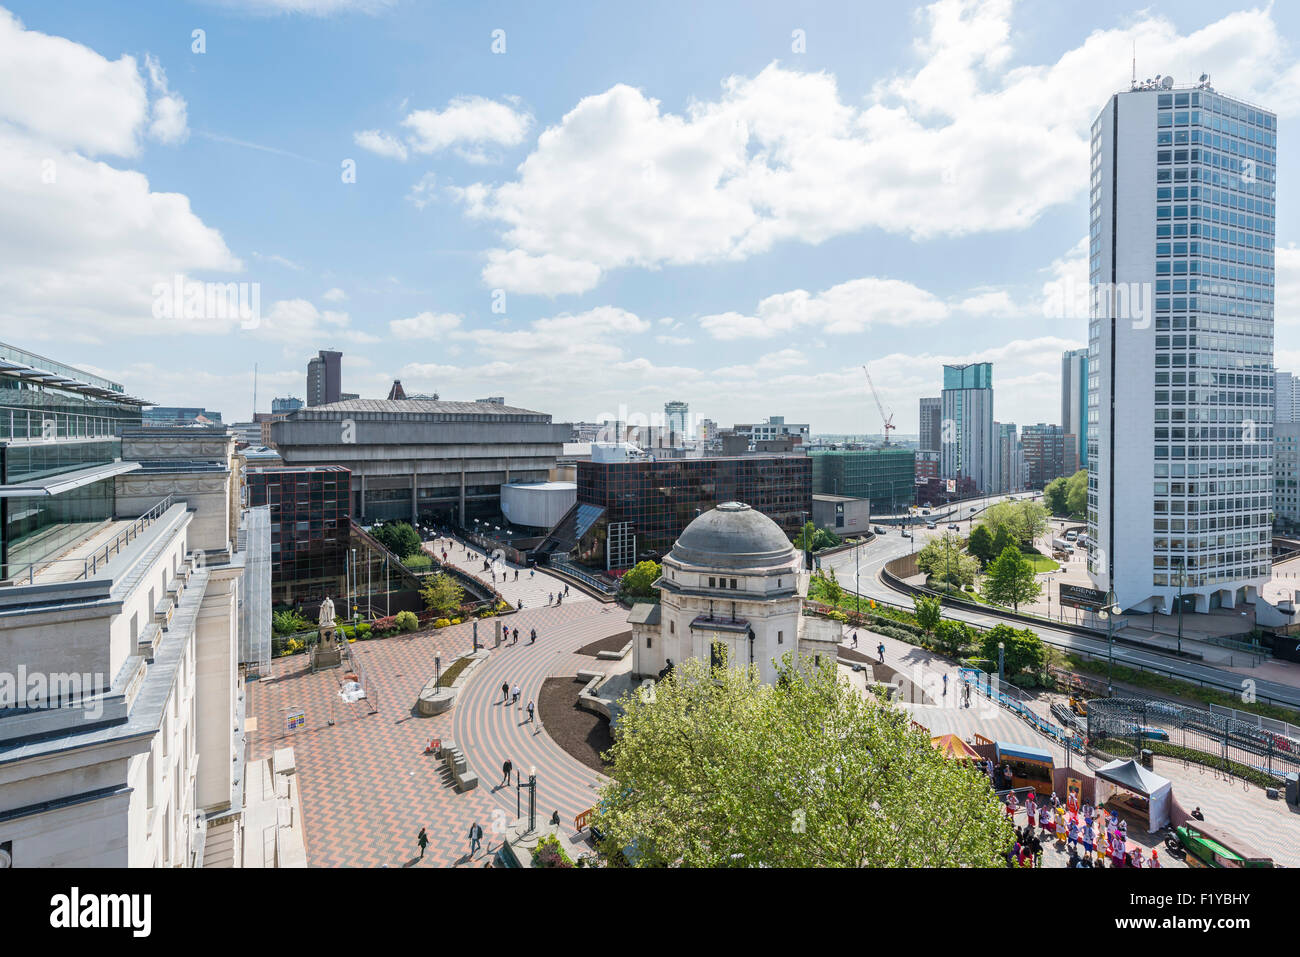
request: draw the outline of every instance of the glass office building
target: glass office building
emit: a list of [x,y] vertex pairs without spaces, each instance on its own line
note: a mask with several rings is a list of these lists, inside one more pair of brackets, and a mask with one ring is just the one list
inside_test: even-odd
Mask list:
[[577,510],[590,505],[602,510],[583,530],[572,557],[583,564],[599,569],[626,568],[645,558],[657,559],[668,551],[689,522],[699,514],[727,501],[743,502],[767,515],[792,536],[812,517],[812,462],[807,455],[745,455],[616,462],[577,462]]
[[124,428],[140,426],[143,401],[127,395],[121,385],[16,347],[0,343],[0,581],[29,575],[58,557],[59,553],[108,522],[115,512],[114,476],[140,467],[136,463],[122,463],[120,434]]
[[271,602],[278,606],[296,605],[303,602],[319,602],[327,596],[336,597],[344,592],[350,532],[350,470],[339,466],[247,469],[248,505],[253,508],[266,505],[270,510]]
[[1114,95],[1093,124],[1091,139],[1089,380],[1088,425],[1090,575],[1099,589],[1112,589],[1123,608],[1168,611],[1180,589],[1200,611],[1254,600],[1270,573],[1274,399],[1273,352],[1277,121],[1273,112],[1217,93],[1204,76],[1194,87],[1175,87],[1169,78]]
[[876,513],[902,512],[913,504],[916,475],[915,450],[891,447],[875,449],[815,451],[811,453],[813,491],[818,494],[842,495],[869,499]]

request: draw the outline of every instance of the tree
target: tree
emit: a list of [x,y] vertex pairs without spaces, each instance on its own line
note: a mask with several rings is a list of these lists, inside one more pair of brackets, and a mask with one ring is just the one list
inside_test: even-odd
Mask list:
[[1047,483],[1043,490],[1044,501],[1053,516],[1064,516],[1069,515],[1067,501],[1067,479],[1059,477]]
[[407,632],[416,630],[419,626],[418,618],[414,612],[408,610],[404,610],[397,613],[394,619],[395,626],[402,632]]
[[972,530],[967,543],[967,551],[979,560],[981,567],[985,566],[995,556],[993,536],[985,525],[978,525]]
[[421,595],[427,607],[444,617],[448,617],[460,607],[464,597],[464,590],[453,576],[443,573],[439,573],[431,578],[421,591]]
[[914,605],[914,611],[917,623],[926,633],[933,633],[941,620],[941,604],[938,598],[917,595],[913,597]]
[[807,550],[814,552],[841,544],[841,539],[833,533],[826,529],[817,527],[811,520],[805,524],[798,535],[792,540],[796,548],[802,551]]
[[941,653],[951,657],[958,657],[962,651],[973,643],[975,636],[975,630],[965,623],[952,620],[943,620],[938,623],[934,633],[936,646]]
[[837,680],[833,668],[812,669],[811,675],[792,669],[787,656],[776,685],[760,684],[754,669],[711,669],[699,659],[686,658],[648,694],[635,692],[622,699],[623,712],[609,753],[611,782],[601,790],[599,827],[606,834],[600,849],[612,859],[621,854],[634,866],[737,867],[997,867],[1013,838],[1009,821],[977,770],[945,759],[904,717]]
[[1088,471],[1084,469],[1077,472],[1067,480],[1066,491],[1067,514],[1071,516],[1085,516],[1087,512],[1087,495]]
[[987,508],[980,524],[988,528],[996,541],[1000,532],[1005,530],[1015,542],[1024,545],[1032,545],[1034,539],[1043,534],[1048,527],[1047,516],[1047,509],[1039,503],[1029,500],[999,502]]
[[655,561],[640,561],[623,575],[620,584],[621,590],[629,596],[658,598],[659,590],[653,587],[653,583],[658,580],[661,574],[661,566]]
[[995,604],[1012,606],[1017,612],[1019,603],[1036,599],[1041,592],[1041,586],[1037,581],[1033,566],[1024,556],[1018,547],[1010,544],[986,569],[983,590],[985,597]]
[[1006,527],[1001,527],[997,531],[993,538],[990,551],[989,560],[991,560],[1002,553],[1007,547],[1017,547],[1014,537]]
[[838,582],[834,568],[830,568],[821,572],[816,576],[820,579],[819,593],[822,599],[828,604],[834,607],[838,607],[845,597],[845,590]]
[[917,558],[918,568],[936,581],[960,586],[974,583],[978,570],[978,562],[972,557],[962,553],[960,539],[950,533],[945,533],[942,537],[930,540],[922,549]]
[[403,522],[387,522],[372,529],[371,534],[377,540],[386,548],[402,559],[421,551],[421,537],[409,523]]
[[983,657],[994,663],[998,661],[998,646],[1000,642],[1005,646],[1003,651],[1004,671],[1008,677],[1016,675],[1028,669],[1040,670],[1045,659],[1045,647],[1038,635],[1030,629],[1017,629],[1005,624],[1000,624],[984,633],[981,653]]

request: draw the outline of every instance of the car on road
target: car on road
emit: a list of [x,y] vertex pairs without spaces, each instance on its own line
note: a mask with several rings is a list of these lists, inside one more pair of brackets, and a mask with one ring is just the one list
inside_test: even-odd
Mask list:
[[936,529],[936,523],[932,521],[926,524],[927,529]]
[[1064,535],[1065,540],[1072,542],[1076,541],[1078,537],[1078,532],[1075,530],[1071,530]]
[[975,506],[971,506],[969,510],[970,513],[975,513],[978,509],[979,508]]
[[880,535],[888,534],[887,533],[886,529],[880,526],[876,526],[873,530],[875,534]]
[[908,530],[904,529],[901,532],[901,536],[905,538],[911,538],[912,536]]
[[956,523],[949,523],[947,528],[951,530],[959,530],[959,525]]

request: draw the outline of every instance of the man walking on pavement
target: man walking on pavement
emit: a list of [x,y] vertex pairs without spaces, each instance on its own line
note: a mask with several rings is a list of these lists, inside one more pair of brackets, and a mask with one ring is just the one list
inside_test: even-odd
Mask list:
[[519,631],[516,626],[513,630],[513,643],[517,644],[519,636]]
[[879,663],[884,664],[885,658],[885,647],[883,643],[884,642],[880,642],[877,649],[879,661]]
[[510,775],[513,769],[512,763],[508,758],[503,765],[503,780],[499,787],[506,786],[509,782]]
[[511,699],[512,703],[517,704],[521,696],[521,690],[519,686],[515,685],[513,689]]
[[503,692],[503,703],[509,701],[510,693],[510,688],[508,683],[504,682],[501,688]]
[[417,836],[417,843],[420,849],[420,859],[423,859],[428,843],[428,836],[425,828],[422,826]]
[[530,630],[530,644],[535,643],[537,635],[535,627]]
[[481,827],[476,820],[471,826],[469,834],[470,846],[470,856],[472,857],[480,849],[483,832]]
[[534,703],[531,699],[527,706],[528,718],[528,722],[531,723],[534,721],[534,716],[535,708]]
[[946,698],[948,687],[948,676],[945,672],[942,677],[943,687],[942,696]]

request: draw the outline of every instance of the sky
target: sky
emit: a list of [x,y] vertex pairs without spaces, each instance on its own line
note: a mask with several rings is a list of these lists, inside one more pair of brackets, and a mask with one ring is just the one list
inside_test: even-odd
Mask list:
[[[725,426],[782,415],[819,433],[880,432],[863,363],[900,435],[917,432],[918,397],[939,394],[942,364],[992,361],[996,419],[1023,425],[1059,419],[1061,351],[1086,345],[1086,313],[1068,306],[1085,286],[1089,126],[1110,95],[1138,79],[1166,73],[1182,84],[1208,73],[1215,88],[1279,114],[1276,367],[1300,370],[1300,242],[1290,184],[1300,162],[1288,134],[1300,108],[1300,5],[1187,2],[1062,4],[1048,0],[948,0],[920,5],[843,3],[429,3],[416,0],[210,0],[122,3],[0,0],[0,340],[109,377],[156,404],[204,406],[238,422],[260,412],[278,395],[304,396],[306,361],[322,348],[343,351],[343,391],[383,398],[395,378],[409,391],[465,401],[492,395],[568,422],[659,415],[671,399]],[[172,288],[247,283],[243,318],[173,300]]]

